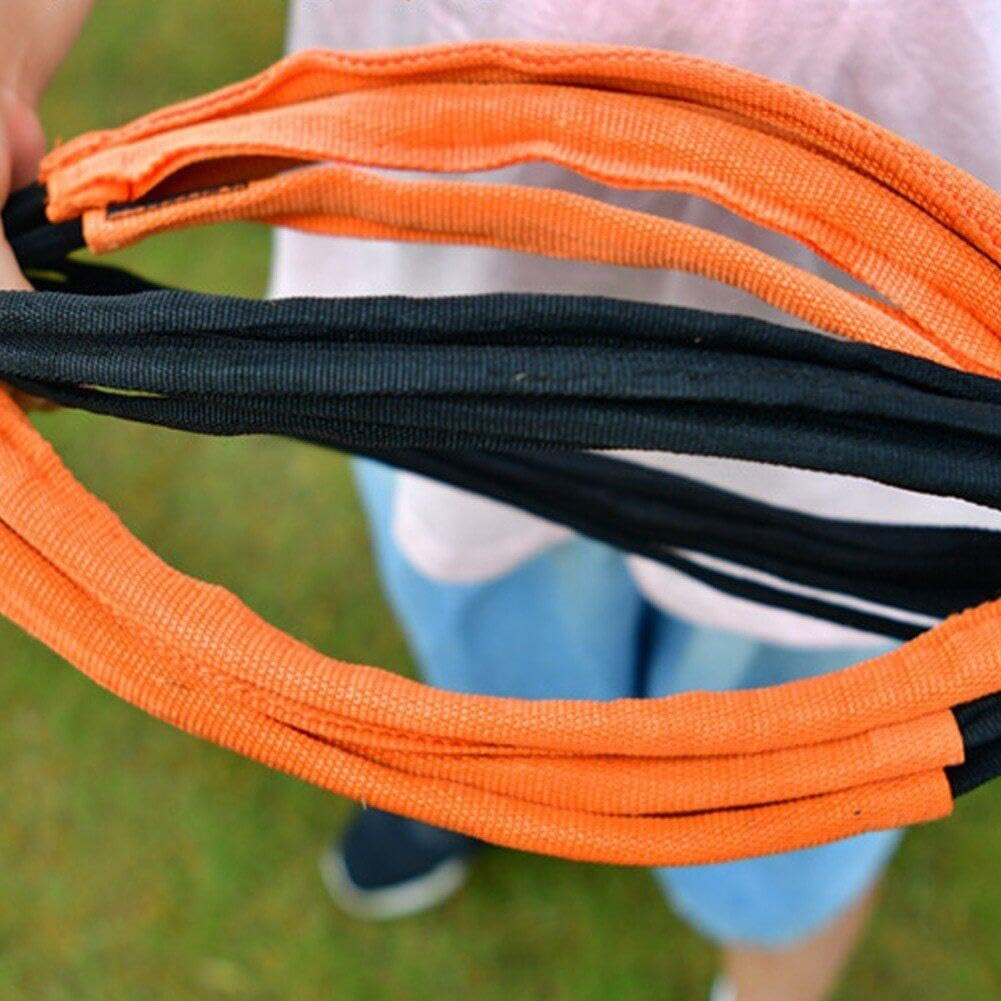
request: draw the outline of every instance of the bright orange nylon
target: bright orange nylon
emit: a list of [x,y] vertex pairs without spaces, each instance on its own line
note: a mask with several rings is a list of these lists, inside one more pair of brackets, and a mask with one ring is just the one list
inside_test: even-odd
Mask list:
[[[53,218],[85,209],[86,238],[94,250],[120,245],[162,229],[225,218],[258,218],[325,232],[490,244],[563,256],[689,269],[737,284],[820,327],[976,371],[999,373],[997,237],[1001,231],[998,197],[954,168],[814,96],[705,61],[645,51],[504,43],[372,55],[304,54],[240,85],[56,150],[45,164]],[[161,563],[70,476],[10,401],[0,398],[0,609],[102,684],[165,720],[332,790],[503,844],[576,858],[635,864],[687,864],[779,851],[946,814],[952,801],[942,768],[962,759],[962,743],[949,707],[1001,688],[1001,603],[965,612],[893,653],[848,670],[771,689],[601,703],[496,699],[435,691],[379,670],[329,660],[270,627],[225,591],[184,577]],[[539,154],[612,182],[698,191],[810,243],[891,298],[895,308],[847,292],[724,237],[559,192],[445,181],[401,182],[339,163],[283,173],[229,190],[108,214],[107,199],[141,196],[181,168],[180,192],[221,155],[243,154],[249,178],[263,153],[309,159],[327,156],[373,165],[469,170]],[[551,132],[560,115],[595,113],[568,139]],[[606,88],[525,87],[527,79]],[[290,107],[318,97],[324,106]]]
[[[0,561],[5,581],[0,610],[115,692],[167,721],[338,792],[519,848],[610,862],[663,865],[715,860],[797,847],[877,827],[940,817],[952,806],[941,766],[961,758],[961,744],[950,714],[937,710],[984,688],[983,672],[996,679],[996,664],[985,655],[963,664],[962,679],[923,675],[922,657],[942,661],[943,644],[976,642],[988,621],[978,609],[921,638],[914,658],[895,653],[833,676],[767,690],[600,703],[558,701],[533,703],[443,693],[380,671],[328,660],[268,626],[224,590],[187,579],[164,565],[134,540],[110,511],[87,495],[11,403],[1,402]],[[755,761],[729,762],[720,749],[789,748],[788,760],[803,746],[803,762],[786,764],[806,785],[826,735],[857,733],[871,745],[871,771],[849,788],[781,802],[767,760],[756,779],[764,798],[742,810],[718,809],[703,813],[629,814],[631,792],[622,797],[618,776],[601,778],[606,753],[686,761],[703,752],[726,769],[756,767]],[[493,783],[503,783],[514,750],[581,759],[575,786],[605,800],[577,810],[564,806],[566,791],[541,804],[519,793],[503,795],[476,781],[486,759],[494,757]],[[477,766],[462,777],[427,777],[421,768],[436,745],[446,763],[474,747]],[[384,748],[414,738],[421,746],[418,763]],[[377,749],[375,756],[352,748],[362,736]],[[842,710],[854,701],[870,704],[855,717]],[[873,692],[872,673],[883,683]]]
[[[988,250],[989,239],[974,246],[877,174],[871,178],[845,162],[838,143],[826,150],[775,131],[767,113],[721,113],[715,104],[673,100],[552,84],[459,84],[438,82],[352,92],[287,107],[206,121],[135,139],[133,126],[103,136],[104,146],[82,157],[53,154],[44,170],[54,220],[84,211],[88,242],[97,251],[119,246],[162,228],[253,209],[253,216],[336,233],[381,223],[386,197],[356,206],[354,225],[338,215],[337,175],[317,172],[291,181],[291,188],[256,178],[249,183],[254,197],[229,189],[170,202],[161,209],[105,213],[106,204],[136,201],[187,169],[273,157],[286,161],[333,160],[436,171],[485,169],[530,159],[550,159],[609,184],[695,193],[799,240],[875,289],[899,308],[875,307],[885,314],[860,325],[828,322],[824,328],[986,374],[1001,374],[1001,324],[995,308],[997,263]],[[456,231],[477,234],[481,242],[512,246],[499,232],[511,216],[531,224],[517,248],[549,254],[562,224],[561,205],[541,204],[523,190],[504,190],[486,233],[457,218],[461,189],[433,227],[417,215],[405,217],[396,209],[395,238],[413,229],[425,238],[447,238]],[[716,255],[693,243],[685,227],[667,224],[635,249],[632,265],[680,267],[710,275]],[[615,261],[593,241],[608,237],[607,210],[588,219],[588,199],[579,199],[571,234],[583,246],[569,255]],[[797,314],[810,320],[803,272],[787,267],[781,281],[752,284],[753,273],[737,281],[772,302],[781,288]],[[746,74],[744,90],[797,106],[805,95]],[[291,189],[313,202],[313,217],[302,217],[302,208],[287,201]],[[977,203],[992,200],[990,191],[965,178]],[[929,178],[960,172],[938,161]],[[284,63],[287,76],[297,77],[301,56]],[[838,121],[840,109],[821,104],[825,116]],[[856,303],[871,313],[872,302],[855,294]],[[435,78],[433,67],[411,75]],[[246,178],[235,163],[233,180]],[[929,156],[911,147],[914,160]],[[187,181],[197,191],[197,174]]]
[[96,253],[116,249],[158,232],[201,223],[252,218],[320,233],[377,238],[484,245],[611,264],[684,269],[744,288],[774,306],[830,332],[858,340],[861,330],[872,344],[902,350],[944,364],[957,364],[952,349],[935,345],[895,310],[836,286],[745,244],[693,226],[624,209],[562,191],[456,181],[402,181],[338,165],[285,173],[216,198],[202,198],[109,216],[103,211],[87,213],[84,220],[87,243]]
[[[116,202],[133,202],[188,166],[235,157],[278,157],[300,161],[333,160],[365,165],[442,172],[480,170],[531,160],[551,160],[604,183],[627,188],[681,191],[709,198],[755,222],[798,239],[896,303],[928,331],[925,337],[954,347],[969,342],[974,356],[1001,357],[1001,330],[991,294],[993,266],[986,257],[907,200],[834,159],[689,104],[644,97],[553,86],[435,84],[344,95],[289,108],[207,123],[98,153],[81,163],[55,172],[48,178],[53,207],[75,201],[69,192],[111,187],[101,179],[114,177]],[[540,235],[551,228],[548,218],[530,215]],[[515,199],[504,201],[508,213],[525,208]],[[942,264],[930,273],[925,264],[931,255]]]
[[957,762],[962,760],[962,743],[957,741],[951,713],[940,713],[839,740],[752,755],[668,758],[613,756],[591,759],[532,752],[505,756],[503,769],[498,769],[493,755],[482,751],[445,754],[433,746],[419,752],[387,749],[385,735],[365,741],[344,738],[345,745],[379,762],[427,776],[465,783],[499,795],[563,809],[629,816],[715,810],[804,797],[941,767],[943,748],[952,745]]
[[94,151],[204,121],[296,103],[331,94],[417,81],[467,82],[544,81],[670,97],[748,117],[805,145],[823,149],[899,192],[996,261],[1001,257],[1001,223],[988,188],[962,171],[880,127],[810,92],[709,60],[683,54],[621,46],[577,45],[495,41],[372,52],[347,53],[319,50],[300,52],[247,80],[142,117],[124,128],[87,134],[55,150],[44,163],[45,174],[81,160]]

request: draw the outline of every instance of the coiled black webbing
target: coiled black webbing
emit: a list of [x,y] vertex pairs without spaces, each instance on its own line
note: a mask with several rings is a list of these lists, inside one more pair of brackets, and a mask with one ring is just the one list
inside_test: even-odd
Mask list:
[[[146,281],[116,270],[67,260],[36,280],[50,288],[84,288],[99,295],[23,293],[0,296],[0,322],[16,335],[0,339],[0,379],[60,403],[145,422],[216,434],[279,433],[366,454],[512,503],[629,551],[649,556],[733,594],[905,640],[929,624],[852,603],[854,598],[934,618],[996,595],[1001,585],[999,532],[841,523],[773,508],[629,463],[567,448],[622,446],[739,455],[879,478],[886,482],[993,503],[1001,501],[995,449],[1001,432],[1001,385],[882,349],[827,339],[750,319],[597,298],[504,295],[425,300],[395,298],[262,302],[147,289]],[[808,594],[695,562],[676,550],[689,549],[835,595]],[[933,443],[937,462],[926,461]]]
[[[407,448],[514,450],[532,449],[637,448],[731,456],[862,476],[915,490],[1001,507],[1001,383],[866,345],[842,343],[753,320],[630,302],[562,296],[476,296],[437,300],[380,299],[252,301],[173,292],[150,292],[111,298],[13,292],[0,299],[0,322],[18,335],[0,348],[0,377],[14,383],[48,383],[61,401],[141,421],[218,434],[279,433],[301,437],[332,436],[354,451]],[[123,397],[109,390],[146,394]]]

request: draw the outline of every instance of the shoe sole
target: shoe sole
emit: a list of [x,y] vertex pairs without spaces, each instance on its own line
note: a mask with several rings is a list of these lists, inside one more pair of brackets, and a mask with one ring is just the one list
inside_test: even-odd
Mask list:
[[457,858],[445,859],[425,875],[391,886],[369,890],[362,889],[351,879],[342,856],[328,851],[321,856],[319,866],[322,882],[336,905],[349,916],[372,921],[389,921],[417,915],[440,905],[460,890],[468,879],[469,867],[467,861]]

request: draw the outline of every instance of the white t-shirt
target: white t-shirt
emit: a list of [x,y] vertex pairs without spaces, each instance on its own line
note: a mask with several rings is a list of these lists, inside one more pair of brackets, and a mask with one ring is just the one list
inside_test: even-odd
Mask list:
[[[297,0],[292,9],[288,47],[373,48],[484,38],[511,38],[641,44],[706,56],[809,89],[851,109],[943,156],[997,189],[1001,184],[1001,4],[996,0],[572,0],[370,0],[348,4],[321,0]],[[318,237],[284,231],[277,236],[272,288],[274,296],[403,294],[425,296],[506,291],[593,294],[746,314],[787,323],[791,319],[739,290],[679,272],[556,261],[499,250]],[[418,569],[432,578],[453,582],[490,580],[570,535],[566,529],[504,505],[410,474],[402,474],[395,500],[394,528],[397,544]],[[859,479],[735,460],[656,453],[634,453],[635,459],[776,505],[822,516],[901,524],[976,526],[1001,530],[1001,514],[956,499],[936,498]],[[728,596],[658,563],[632,556],[628,563],[639,588],[659,608],[698,624],[737,631],[772,642],[821,647],[869,642],[873,636],[806,616]],[[611,190],[549,164],[528,164],[475,176],[480,179],[557,187],[714,229],[853,288],[853,282],[792,241],[758,228],[707,202],[679,195]]]

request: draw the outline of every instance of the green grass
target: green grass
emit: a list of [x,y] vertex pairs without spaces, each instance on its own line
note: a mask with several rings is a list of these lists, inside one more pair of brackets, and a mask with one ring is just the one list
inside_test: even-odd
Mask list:
[[[0,999],[317,998],[362,999],[699,999],[713,971],[713,954],[664,908],[648,874],[497,852],[486,857],[467,892],[435,914],[385,927],[353,923],[332,911],[314,874],[317,851],[350,808],[343,801],[177,732],[116,700],[8,624],[0,622]],[[278,440],[211,440],[59,412],[37,421],[84,483],[112,504],[138,536],[184,571],[226,584],[268,619],[328,652],[410,670],[408,655],[378,593],[361,517],[341,457]],[[839,997],[985,999],[1001,996],[1001,797],[995,788],[968,797],[952,820],[913,832],[889,874],[884,903]],[[44,105],[50,135],[67,135],[120,120],[254,71],[279,53],[283,6],[274,0],[242,0],[239,4],[185,0],[148,4],[105,0]],[[267,268],[267,234],[251,227],[228,227],[162,238],[120,256],[148,274],[189,287],[252,294],[262,290]]]

